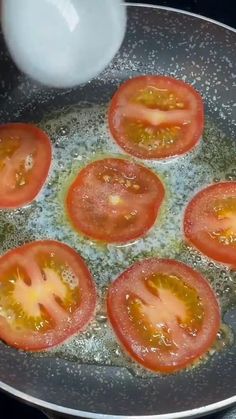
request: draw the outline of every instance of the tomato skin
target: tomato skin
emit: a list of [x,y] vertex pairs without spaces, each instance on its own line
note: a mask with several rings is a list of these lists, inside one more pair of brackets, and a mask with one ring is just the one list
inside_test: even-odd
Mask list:
[[69,338],[78,333],[84,330],[93,317],[95,312],[97,297],[95,284],[86,264],[80,255],[74,250],[66,244],[52,240],[47,240],[28,243],[18,248],[9,251],[0,258],[0,269],[1,275],[14,264],[17,259],[25,263],[29,257],[34,257],[41,253],[45,253],[49,252],[54,253],[60,259],[69,265],[78,276],[81,295],[81,302],[73,313],[68,313],[62,321],[52,329],[45,332],[39,332],[25,329],[19,331],[13,330],[3,316],[0,316],[0,338],[8,344],[18,349],[35,352],[44,350],[48,350],[62,343]]
[[[204,218],[204,211],[210,206],[212,201],[217,199],[222,200],[223,198],[232,197],[236,198],[236,182],[227,181],[229,182],[221,182],[213,184],[203,189],[196,194],[188,204],[185,210],[183,225],[185,237],[188,243],[196,248],[211,259],[229,265],[234,268],[236,268],[236,245],[225,245],[212,238],[209,234],[209,225],[213,222],[213,218],[209,214],[209,218]],[[218,226],[220,228],[220,221]],[[236,207],[235,209],[235,215],[236,213]]]
[[[182,155],[192,150],[197,145],[201,138],[204,127],[204,107],[202,99],[199,93],[190,85],[181,80],[176,79],[172,77],[157,75],[147,75],[135,77],[124,82],[117,90],[112,99],[108,113],[109,127],[111,134],[114,139],[120,147],[130,154],[141,159],[165,159],[170,157],[174,157]],[[182,128],[182,135],[175,144],[164,148],[157,147],[156,150],[149,150],[139,146],[130,140],[125,132],[123,125],[124,118],[122,113],[134,92],[149,86],[153,86],[162,89],[169,89],[170,91],[180,95],[186,106],[187,110],[191,111],[191,117],[192,121],[190,125]],[[169,127],[169,122],[159,124],[162,127]],[[177,122],[173,120],[173,124]]]
[[[21,139],[22,146],[25,146],[28,150],[28,154],[36,153],[36,156],[34,160],[34,164],[30,176],[29,183],[21,188],[17,187],[17,190],[12,191],[6,188],[5,182],[2,176],[0,176],[0,184],[1,188],[0,197],[0,208],[5,209],[16,209],[31,203],[38,195],[44,185],[50,169],[52,158],[52,149],[51,142],[47,134],[35,125],[27,123],[9,123],[0,125],[0,138],[3,139],[9,137],[17,137]],[[14,163],[12,163],[14,169]]]
[[[165,190],[161,181],[156,174],[149,169],[143,166],[126,159],[120,158],[105,158],[105,159],[94,161],[81,170],[70,187],[66,199],[65,204],[69,219],[73,226],[80,232],[86,236],[105,243],[125,243],[143,237],[150,229],[158,216],[165,194]],[[141,189],[140,193],[135,192],[131,193],[129,189],[118,183],[110,185],[97,181],[96,176],[105,170],[117,172],[119,176],[126,180],[139,184]],[[109,195],[120,196],[124,202],[120,205],[113,205],[108,202]],[[133,224],[127,222],[121,223],[125,220],[126,212],[131,213],[136,210],[135,220]],[[86,202],[87,197],[90,202],[89,205],[93,208],[91,214]]]
[[[118,340],[129,356],[144,367],[154,372],[171,373],[177,371],[186,367],[205,353],[215,341],[220,325],[221,318],[219,305],[212,289],[207,281],[199,273],[183,263],[175,260],[151,258],[136,263],[125,271],[110,285],[107,298],[107,309],[109,321]],[[141,278],[156,272],[164,272],[169,275],[179,275],[184,278],[186,284],[196,288],[204,303],[205,317],[202,328],[197,337],[188,337],[185,343],[183,339],[183,347],[179,349],[181,353],[174,353],[154,352],[146,343],[135,326],[131,322],[127,314],[126,303],[128,293],[133,293],[142,297],[142,292],[139,293]],[[174,330],[174,339],[179,332]]]

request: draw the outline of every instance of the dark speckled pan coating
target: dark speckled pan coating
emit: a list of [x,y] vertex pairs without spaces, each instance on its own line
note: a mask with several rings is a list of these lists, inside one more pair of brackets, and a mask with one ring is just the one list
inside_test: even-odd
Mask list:
[[[78,105],[67,112],[89,141],[80,143],[81,148],[71,145],[68,152],[79,165],[88,159],[90,151],[122,153],[109,139],[104,121],[105,111],[109,100],[122,80],[140,74],[166,74],[178,77],[192,84],[203,96],[205,103],[207,123],[202,145],[180,162],[148,164],[162,175],[170,193],[166,215],[181,222],[181,208],[195,190],[213,180],[236,179],[236,146],[235,125],[236,121],[235,90],[236,77],[235,58],[236,32],[204,19],[175,11],[159,8],[129,7],[128,31],[120,52],[100,78],[81,88],[66,91],[44,90],[19,74],[7,54],[1,41],[0,58],[1,77],[0,84],[0,118],[1,122],[16,121],[38,122],[51,133],[54,145],[55,171],[51,173],[50,183],[37,203],[24,214],[20,212],[8,215],[0,214],[1,224],[1,251],[30,239],[51,235],[50,224],[55,225],[54,236],[71,244],[78,248],[91,266],[98,284],[105,285],[112,272],[116,275],[134,259],[154,253],[156,249],[163,256],[173,256],[190,263],[208,276],[218,294],[222,305],[226,312],[224,320],[235,332],[235,308],[228,308],[235,288],[236,275],[229,270],[214,264],[186,248],[177,237],[174,247],[175,228],[167,234],[169,242],[159,240],[156,248],[155,229],[132,250],[106,249],[109,255],[117,260],[117,266],[111,271],[100,249],[95,263],[93,258],[94,252],[86,250],[88,246],[82,239],[77,241],[64,229],[59,229],[59,218],[55,215],[43,227],[42,200],[55,209],[54,214],[60,215],[61,207],[55,197],[57,191],[56,174],[61,173],[61,183],[69,172],[69,164],[63,156],[66,135],[73,135],[73,120],[68,121],[70,129],[64,132],[55,113],[53,117],[46,116],[49,112],[59,110],[62,106]],[[164,376],[133,374],[120,363],[102,366],[103,361],[102,354],[95,366],[88,360],[88,365],[73,361],[54,356],[40,357],[18,352],[0,343],[0,387],[32,403],[78,416],[97,417],[101,414],[110,415],[146,416],[151,415],[163,419],[180,418],[203,414],[235,402],[236,376],[236,348],[231,344],[197,368],[174,375]],[[38,213],[38,226],[33,220],[30,229],[22,225],[27,214],[29,220]],[[86,113],[91,124],[94,116],[94,128],[87,132],[84,121],[79,121]],[[104,277],[100,279],[98,265],[102,266]],[[178,179],[182,176],[186,183],[186,190]],[[63,353],[69,358],[71,354],[69,349]],[[79,112],[75,118],[75,108]],[[111,146],[107,151],[108,140]],[[55,195],[52,199],[51,190]]]

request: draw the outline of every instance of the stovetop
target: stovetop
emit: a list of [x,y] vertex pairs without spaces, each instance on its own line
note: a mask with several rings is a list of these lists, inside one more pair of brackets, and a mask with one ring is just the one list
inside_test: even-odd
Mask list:
[[[142,0],[138,1],[132,0],[128,0],[129,2],[136,3],[156,4],[159,5],[177,8],[189,11],[194,13],[203,15],[219,21],[230,26],[235,27],[236,25],[236,13],[233,0],[229,0],[168,0]],[[0,419],[10,419],[14,418],[21,419],[45,419],[48,417],[51,419],[59,419],[59,416],[55,415],[52,413],[44,413],[35,408],[29,406],[9,396],[4,393],[0,393]],[[224,411],[205,416],[205,419],[236,419],[236,408],[231,408]]]

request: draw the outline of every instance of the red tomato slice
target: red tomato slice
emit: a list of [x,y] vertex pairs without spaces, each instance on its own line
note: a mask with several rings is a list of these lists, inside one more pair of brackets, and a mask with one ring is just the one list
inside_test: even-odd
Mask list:
[[159,76],[140,76],[127,81],[120,87],[113,97],[109,111],[109,125],[111,133],[118,144],[128,153],[137,157],[145,159],[160,159],[183,154],[191,150],[199,141],[203,131],[204,123],[204,109],[201,97],[193,87],[180,80],[169,77]]
[[70,336],[83,330],[94,315],[96,300],[96,292],[94,283],[86,264],[76,251],[64,244],[54,241],[39,241],[24,245],[5,254],[0,260],[0,338],[11,346],[25,350],[36,351],[51,348],[66,340]]
[[220,326],[220,309],[215,296],[208,282],[196,271],[179,261],[152,258],[142,261],[135,264],[119,276],[111,285],[108,292],[107,305],[109,320],[119,341],[131,357],[145,367],[153,371],[172,372],[185,367],[205,353],[213,343],[215,339]]
[[236,267],[236,182],[224,182],[211,185],[196,194],[186,208],[184,219],[184,233],[187,240],[204,254],[217,261]]
[[109,243],[124,243],[138,238],[144,235],[151,227],[155,221],[164,197],[164,188],[158,177],[150,170],[140,165],[133,163],[128,160],[113,158],[108,158],[96,161],[83,168],[69,189],[66,200],[67,211],[70,219],[75,228],[85,235],[94,239]]
[[12,209],[21,207],[33,201],[40,191],[44,184],[48,174],[52,157],[51,144],[48,136],[42,130],[31,124],[17,123],[0,125],[0,208]]

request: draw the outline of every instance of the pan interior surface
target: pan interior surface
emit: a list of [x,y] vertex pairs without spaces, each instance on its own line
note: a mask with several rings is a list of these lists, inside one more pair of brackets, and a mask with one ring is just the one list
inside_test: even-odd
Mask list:
[[[18,121],[35,122],[51,135],[54,161],[47,185],[37,201],[22,210],[0,213],[0,253],[29,241],[49,238],[64,241],[80,252],[87,262],[95,278],[101,301],[96,318],[87,331],[49,353],[33,355],[20,352],[0,343],[0,384],[2,388],[28,401],[63,412],[79,416],[97,417],[101,415],[154,416],[171,419],[203,414],[236,401],[235,341],[236,323],[236,273],[222,265],[214,263],[184,243],[181,226],[184,208],[196,191],[213,182],[224,180],[236,180],[236,159],[235,54],[236,32],[220,25],[191,15],[168,9],[132,6],[128,8],[128,29],[122,48],[108,68],[97,78],[84,87],[63,91],[41,88],[19,74],[7,54],[2,43],[0,59],[2,74],[2,83],[0,87],[0,113],[2,122]],[[122,81],[140,74],[161,74],[173,76],[192,84],[202,95],[205,103],[206,123],[202,143],[185,157],[160,162],[142,162],[159,174],[167,189],[167,199],[159,220],[146,237],[129,246],[99,246],[73,232],[64,214],[63,202],[65,192],[75,173],[88,162],[105,155],[126,156],[110,138],[106,119],[107,107],[112,96]],[[184,261],[200,271],[209,279],[219,298],[223,314],[222,328],[215,346],[207,358],[193,368],[171,375],[154,375],[136,366],[122,354],[107,323],[103,303],[108,283],[133,262],[154,255]]]

